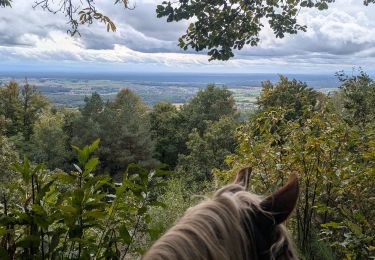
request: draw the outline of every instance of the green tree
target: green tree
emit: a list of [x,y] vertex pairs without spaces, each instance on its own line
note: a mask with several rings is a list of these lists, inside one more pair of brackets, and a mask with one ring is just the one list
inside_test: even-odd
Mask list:
[[[81,115],[75,118],[72,123],[72,143],[81,147],[84,143],[88,143],[92,141],[97,139],[101,134],[101,124],[102,118],[105,118],[108,111],[100,95],[95,92],[89,97],[85,97],[85,104],[80,110]],[[102,160],[106,160],[103,157]]]
[[[167,22],[186,20],[194,21],[189,24],[186,34],[179,38],[179,46],[185,50],[190,47],[197,51],[208,50],[209,59],[227,60],[234,56],[233,50],[240,50],[246,45],[256,46],[260,41],[260,33],[266,22],[268,24],[277,38],[282,38],[287,34],[295,34],[299,31],[306,31],[306,26],[299,24],[297,18],[301,9],[312,8],[323,10],[328,9],[328,4],[335,0],[304,0],[286,1],[276,0],[272,1],[258,0],[252,1],[248,0],[198,1],[178,0],[180,1],[164,1],[156,7],[157,17],[167,17]],[[96,3],[90,0],[81,1],[75,0],[66,0],[55,2],[51,0],[42,0],[34,3],[33,8],[39,7],[54,14],[63,12],[71,28],[66,31],[73,36],[79,34],[79,26],[85,24],[89,25],[96,21],[105,25],[107,32],[116,30],[116,26],[112,19],[98,10]],[[114,4],[120,4],[126,9],[131,9],[128,0],[115,0]],[[0,7],[11,7],[12,0],[0,0]],[[365,6],[375,2],[375,0],[362,0]]]
[[32,148],[31,155],[34,161],[41,163],[42,162],[46,163],[49,169],[64,168],[64,166],[67,162],[69,157],[69,150],[67,145],[68,135],[63,131],[64,121],[64,115],[58,112],[56,113],[46,112],[41,115],[38,119],[34,126],[32,138],[32,142],[33,144]]
[[30,86],[27,82],[23,87],[19,87],[18,83],[11,81],[2,88],[0,88],[0,114],[5,122],[6,136],[14,136],[21,133],[23,138],[27,142],[29,141],[32,134],[33,125],[41,112],[45,108],[49,105],[47,99],[39,92],[35,86]]
[[180,110],[169,103],[163,102],[156,104],[150,114],[150,118],[152,137],[155,142],[156,148],[156,158],[172,167],[176,166],[178,155],[190,153],[188,147],[189,136],[195,128],[201,137],[209,126],[225,117],[236,119],[238,118],[238,114],[232,94],[229,90],[211,84],[204,89],[200,90],[192,99],[182,106]]
[[307,112],[318,110],[320,105],[324,102],[324,96],[317,91],[307,86],[307,84],[296,80],[289,80],[285,76],[280,76],[279,82],[273,84],[269,81],[262,82],[262,90],[257,102],[261,110],[267,110],[281,108],[287,110],[286,119],[289,120],[297,120],[308,117]]
[[74,130],[75,124],[80,117],[81,116],[81,112],[76,108],[59,108],[54,112],[51,113],[59,113],[63,115],[63,119],[62,128],[64,135],[64,139],[66,139],[66,142],[65,147],[67,147],[66,151],[68,154],[66,158],[66,162],[63,167],[64,170],[69,171],[67,170],[72,170],[70,165],[73,165],[75,155],[73,150],[71,148],[72,141],[74,137]]
[[[289,226],[294,232],[297,244],[307,259],[322,259],[326,252],[321,252],[321,247],[317,248],[316,241],[327,243],[339,259],[367,259],[373,257],[374,211],[369,209],[373,206],[372,198],[375,193],[374,187],[373,152],[374,129],[370,124],[365,128],[352,127],[343,120],[341,115],[327,109],[327,102],[323,102],[320,109],[316,110],[311,106],[304,106],[302,115],[310,115],[297,121],[289,117],[290,112],[298,112],[287,108],[275,107],[269,110],[260,110],[257,115],[240,127],[237,134],[239,145],[235,154],[227,157],[226,161],[232,168],[232,173],[243,165],[250,165],[253,169],[251,176],[251,189],[257,193],[265,194],[273,190],[286,180],[288,174],[294,172],[299,175],[301,192],[295,218],[291,220]],[[229,177],[227,172],[216,173],[219,179]],[[324,98],[330,102],[331,97]]]
[[30,86],[27,82],[21,90],[21,94],[20,98],[22,109],[21,117],[22,123],[22,131],[23,137],[25,141],[29,141],[31,136],[33,132],[33,126],[39,115],[43,110],[45,108],[50,104],[45,97],[39,92],[35,86]]
[[151,136],[155,143],[155,155],[158,160],[169,165],[174,168],[176,166],[179,152],[181,151],[181,147],[184,147],[185,143],[182,141],[186,138],[181,136],[180,128],[181,118],[179,112],[175,106],[168,102],[161,101],[154,105],[153,109],[150,113],[150,122]]
[[131,163],[138,163],[145,167],[154,167],[157,161],[153,159],[154,149],[153,143],[151,139],[149,117],[147,108],[136,95],[127,89],[123,89],[117,95],[115,101],[104,103],[99,94],[94,93],[91,97],[85,100],[85,105],[81,110],[82,116],[77,118],[73,128],[74,136],[72,140],[73,144],[81,145],[100,137],[102,145],[98,151],[101,159],[100,170],[107,171],[113,176],[119,176],[127,167]]
[[203,181],[212,179],[212,171],[214,168],[221,169],[227,169],[227,166],[224,160],[227,156],[234,152],[237,144],[235,135],[235,131],[237,126],[236,122],[230,117],[224,117],[219,120],[214,122],[207,122],[209,126],[201,136],[196,128],[189,134],[189,138],[187,142],[187,151],[186,155],[182,154],[179,157],[179,161],[177,169],[180,172],[187,175],[190,182],[192,181],[198,183]]
[[235,106],[235,101],[231,93],[228,89],[224,88],[218,87],[210,83],[206,88],[199,91],[197,93],[190,101],[182,106],[181,110],[182,120],[185,122],[180,126],[186,131],[190,132],[192,129],[196,128],[201,135],[209,125],[210,122],[218,121],[221,118],[225,116],[236,118],[238,117],[237,110]]
[[351,124],[358,125],[362,127],[366,126],[369,123],[375,123],[375,83],[364,71],[360,71],[359,75],[348,77],[345,73],[341,72],[337,74],[341,84],[340,88],[343,94],[343,98],[344,116]]
[[[277,38],[282,38],[287,34],[295,34],[299,31],[306,31],[306,26],[299,24],[297,20],[298,13],[301,9],[312,8],[316,8],[320,10],[324,10],[328,8],[328,4],[334,2],[334,0],[319,0],[315,1],[309,0],[283,1],[278,0],[272,1],[257,0],[253,1],[246,0],[216,1],[192,1],[181,0],[177,1],[165,1],[157,7],[157,13],[158,17],[167,17],[167,22],[186,20],[192,21],[188,27],[187,33],[179,39],[179,46],[185,50],[191,48],[197,51],[207,50],[211,60],[227,60],[234,56],[233,50],[240,50],[246,45],[256,46],[260,41],[260,32],[267,22]],[[374,3],[374,0],[364,0],[364,4]]]
[[[107,134],[104,135],[107,139],[103,139],[103,143],[108,142],[111,149],[110,163],[114,165],[118,165],[124,169],[130,163],[137,163],[146,168],[154,167],[156,162],[153,158],[154,152],[154,145],[151,139],[149,116],[147,107],[141,102],[140,98],[133,93],[128,89],[123,89],[118,93],[114,102],[108,104],[115,116],[115,121],[112,122],[113,129],[107,128],[105,129]],[[117,140],[114,140],[113,136],[117,136]],[[110,125],[111,121],[106,123]]]
[[[154,195],[159,186],[164,186],[163,177],[171,173],[160,169],[148,171],[136,165],[130,165],[124,173],[120,183],[112,184],[108,175],[93,175],[99,162],[98,158],[92,156],[99,144],[99,140],[81,149],[74,146],[78,161],[74,166],[74,170],[68,173],[57,170],[53,172],[45,170],[41,164],[35,166],[26,157],[21,163],[15,162],[11,166],[15,173],[9,185],[10,189],[1,198],[0,209],[2,213],[0,217],[0,259],[116,259],[139,255],[142,249],[135,241],[144,237],[149,233],[156,234],[149,229],[150,217],[149,210],[153,207],[165,206]],[[103,186],[112,187],[110,194]]]
[[8,140],[5,136],[0,135],[0,183],[1,188],[4,188],[4,184],[8,182],[12,177],[12,171],[10,167],[10,164],[18,160],[18,154],[14,146]]
[[4,124],[4,132],[8,137],[15,135],[19,132],[21,127],[21,123],[22,105],[20,99],[20,91],[18,83],[11,81],[3,87],[0,88],[0,114],[2,117],[2,121]]

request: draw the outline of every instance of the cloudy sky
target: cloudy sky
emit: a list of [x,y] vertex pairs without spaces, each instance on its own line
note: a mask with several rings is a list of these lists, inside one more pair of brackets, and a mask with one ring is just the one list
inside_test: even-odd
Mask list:
[[235,58],[228,62],[208,62],[208,56],[204,53],[184,52],[177,47],[177,40],[186,30],[187,22],[166,23],[165,19],[157,19],[155,11],[157,0],[132,0],[136,7],[133,11],[125,10],[119,5],[114,6],[112,1],[99,0],[96,5],[113,19],[119,29],[114,33],[107,33],[102,25],[94,25],[81,28],[81,37],[70,37],[66,32],[68,26],[63,15],[53,15],[40,9],[32,9],[32,0],[14,0],[12,9],[0,9],[0,72],[16,70],[34,71],[57,71],[61,70],[96,71],[135,71],[139,72],[150,71],[232,72],[299,73],[325,73],[330,74],[342,69],[347,70],[360,66],[369,72],[375,72],[375,5],[364,7],[361,0],[337,0],[327,11],[307,10],[299,14],[299,22],[308,25],[307,32],[276,39],[267,27],[261,32],[261,42],[258,47],[248,47],[237,53]]

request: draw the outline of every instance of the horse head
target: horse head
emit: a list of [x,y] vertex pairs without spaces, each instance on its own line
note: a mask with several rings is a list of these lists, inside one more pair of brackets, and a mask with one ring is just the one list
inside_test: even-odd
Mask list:
[[298,179],[295,173],[291,175],[285,185],[267,197],[263,198],[247,191],[251,171],[251,167],[245,167],[237,172],[234,183],[226,186],[218,190],[213,197],[189,209],[181,219],[157,241],[145,255],[143,260],[167,260],[177,259],[181,260],[196,259],[228,260],[269,259],[297,259],[295,249],[286,229],[283,224],[290,215],[295,207],[298,199],[299,190]]

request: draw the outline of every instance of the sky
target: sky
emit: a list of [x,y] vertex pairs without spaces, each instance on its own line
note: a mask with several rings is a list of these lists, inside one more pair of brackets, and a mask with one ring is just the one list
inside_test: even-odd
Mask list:
[[247,47],[237,52],[235,58],[225,62],[213,61],[209,62],[207,54],[180,50],[177,45],[179,36],[184,34],[189,22],[167,23],[165,18],[156,18],[155,8],[159,0],[131,0],[135,10],[126,10],[120,5],[113,5],[113,1],[96,0],[98,8],[110,16],[117,26],[117,32],[106,32],[103,24],[96,24],[80,27],[81,37],[70,37],[66,32],[69,27],[64,16],[60,14],[53,15],[38,8],[32,9],[33,0],[13,0],[13,8],[0,8],[0,72],[23,71],[35,71],[130,72],[199,72],[222,73],[279,73],[332,74],[340,70],[350,71],[355,67],[361,67],[369,73],[375,72],[375,5],[364,7],[361,0],[336,0],[326,12],[310,9],[302,11],[298,17],[299,23],[307,25],[307,32],[300,32],[296,35],[289,35],[282,39],[276,39],[271,30],[266,26],[261,33],[261,41],[257,47]]

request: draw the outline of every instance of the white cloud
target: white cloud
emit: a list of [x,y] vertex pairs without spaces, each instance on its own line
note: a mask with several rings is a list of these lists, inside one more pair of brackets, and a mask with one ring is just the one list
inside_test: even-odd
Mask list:
[[138,0],[135,11],[126,11],[110,2],[98,2],[99,6],[105,13],[109,13],[118,26],[118,30],[114,33],[106,33],[102,25],[94,25],[82,28],[82,37],[72,38],[65,33],[68,26],[63,15],[53,15],[40,9],[32,10],[30,1],[24,0],[15,0],[13,9],[9,9],[0,16],[0,53],[0,68],[10,62],[14,64],[27,62],[56,64],[65,63],[90,64],[110,64],[117,66],[150,64],[159,67],[196,70],[203,69],[215,70],[262,71],[283,71],[288,70],[321,71],[328,70],[333,71],[354,66],[361,66],[370,68],[375,65],[375,6],[363,7],[361,1],[355,0],[341,0],[331,6],[329,10],[323,12],[311,9],[301,12],[299,19],[300,23],[308,25],[307,33],[300,32],[296,35],[289,35],[282,39],[276,39],[268,26],[262,31],[261,36],[262,41],[258,47],[246,47],[237,53],[236,58],[228,62],[208,62],[208,58],[205,54],[185,53],[177,47],[177,37],[183,34],[188,22],[172,23],[166,23],[164,19],[157,19],[155,12],[156,2],[149,0]]

